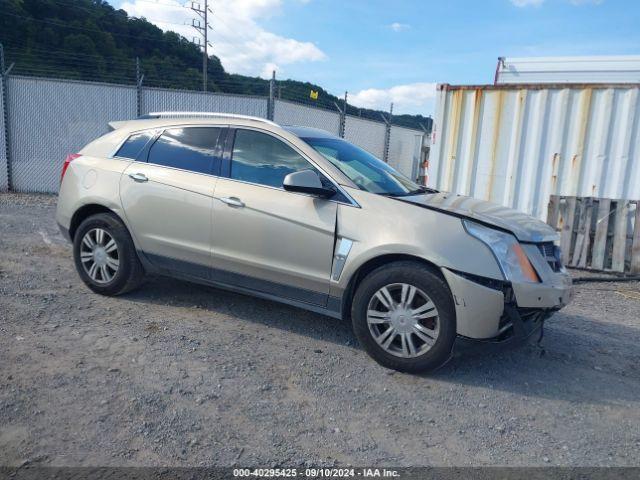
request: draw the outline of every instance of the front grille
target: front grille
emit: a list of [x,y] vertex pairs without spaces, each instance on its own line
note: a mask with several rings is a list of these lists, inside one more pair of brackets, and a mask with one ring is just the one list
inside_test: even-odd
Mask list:
[[538,247],[542,254],[546,257],[553,257],[555,252],[555,245],[551,242],[544,242],[546,243],[542,243],[538,244]]
[[555,246],[553,242],[545,242],[537,244],[538,249],[549,265],[553,272],[559,272],[562,268],[561,257],[559,248]]

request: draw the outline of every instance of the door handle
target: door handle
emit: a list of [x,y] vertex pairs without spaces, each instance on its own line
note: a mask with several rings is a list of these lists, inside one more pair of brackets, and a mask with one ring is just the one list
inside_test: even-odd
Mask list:
[[245,205],[241,200],[236,197],[223,197],[219,198],[219,200],[228,205],[232,207],[241,208],[245,206]]
[[147,182],[149,180],[148,179],[144,174],[140,173],[131,173],[133,174],[129,174],[129,177],[135,181],[139,183]]

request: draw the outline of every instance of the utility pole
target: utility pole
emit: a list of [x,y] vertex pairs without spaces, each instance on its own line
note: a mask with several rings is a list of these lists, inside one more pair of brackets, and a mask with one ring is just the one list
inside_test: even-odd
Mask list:
[[268,120],[273,121],[275,113],[275,100],[276,78],[276,72],[274,69],[272,72],[272,76],[269,82],[269,92],[268,109],[267,116]]
[[208,14],[214,14],[209,7],[209,0],[204,0],[204,7],[202,4],[195,2],[191,2],[191,8],[201,19],[192,19],[192,25],[201,35],[204,41],[203,42],[203,91],[207,91],[208,55],[208,47],[211,46],[208,40],[209,19]]

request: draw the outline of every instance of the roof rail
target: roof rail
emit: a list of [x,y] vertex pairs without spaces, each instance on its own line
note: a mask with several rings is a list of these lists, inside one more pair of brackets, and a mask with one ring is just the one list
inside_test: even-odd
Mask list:
[[269,120],[259,117],[236,114],[209,112],[189,112],[167,111],[162,112],[152,112],[138,117],[138,119],[153,119],[177,117],[201,117],[238,119],[251,120],[269,124],[275,126],[280,126],[277,124]]

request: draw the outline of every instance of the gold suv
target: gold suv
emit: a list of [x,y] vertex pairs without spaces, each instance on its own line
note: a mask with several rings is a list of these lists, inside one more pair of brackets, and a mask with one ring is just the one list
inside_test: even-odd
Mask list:
[[182,114],[168,112],[110,124],[112,130],[65,160],[56,217],[63,234],[72,241],[76,268],[84,283],[95,292],[106,295],[120,295],[140,285],[145,273],[162,274],[274,300],[350,321],[363,348],[383,366],[410,372],[434,370],[449,359],[457,339],[499,342],[522,339],[541,328],[544,319],[570,301],[572,283],[562,264],[555,231],[539,220],[507,208],[468,197],[434,191],[416,184],[361,148],[323,131],[300,127],[283,127],[263,119],[221,114]]

